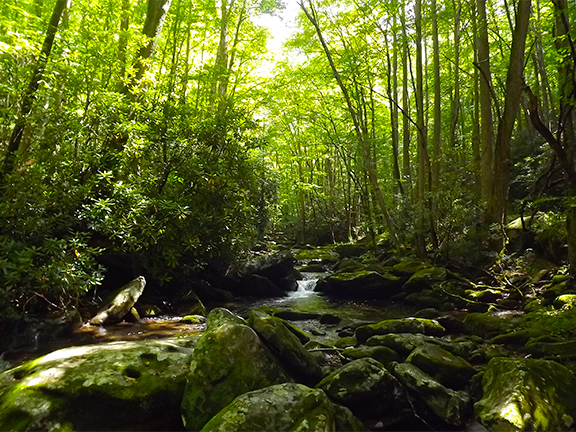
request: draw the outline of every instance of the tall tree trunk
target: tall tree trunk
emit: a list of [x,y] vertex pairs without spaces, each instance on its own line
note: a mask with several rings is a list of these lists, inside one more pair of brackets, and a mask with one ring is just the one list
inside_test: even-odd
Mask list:
[[[480,106],[480,82],[481,78],[479,68],[475,66],[474,71],[474,86],[473,90],[474,106],[472,140],[473,163],[475,175],[475,190],[478,200],[481,201],[482,193],[482,157],[480,131],[480,119],[481,115]],[[472,12],[472,29],[474,37],[474,61],[477,66],[479,64],[478,55],[478,38],[476,5],[474,4]]]
[[221,11],[220,34],[218,49],[215,61],[210,100],[210,110],[214,111],[215,106],[220,107],[225,96],[226,95],[221,92],[226,91],[227,83],[226,77],[228,73],[228,58],[229,54],[228,49],[228,36],[230,17],[231,12],[234,6],[235,0],[231,0],[230,4],[227,0],[222,0],[221,5]]
[[118,61],[120,65],[119,80],[118,79],[117,89],[121,92],[125,85],[124,81],[126,76],[127,58],[128,33],[129,29],[130,7],[130,0],[122,0],[122,6],[120,30],[118,45]]
[[490,65],[490,56],[486,10],[486,0],[477,0],[478,30],[477,44],[478,62],[477,66],[480,72],[480,105],[481,121],[480,130],[481,152],[481,176],[480,197],[482,202],[488,202],[492,188],[493,148],[493,138],[494,134],[493,130],[492,107],[491,95],[492,89],[492,83]]
[[6,177],[13,172],[24,131],[28,123],[28,117],[32,109],[40,82],[42,78],[60,25],[61,19],[65,11],[69,6],[70,0],[57,0],[54,7],[52,15],[49,22],[45,37],[39,56],[33,70],[31,78],[26,90],[22,97],[19,114],[9,141],[0,176],[0,187],[5,186]]
[[390,115],[391,137],[393,164],[393,170],[394,180],[396,184],[395,188],[398,193],[404,194],[404,189],[401,178],[399,159],[399,141],[398,120],[399,116],[398,109],[398,81],[397,77],[398,63],[396,30],[396,17],[394,17],[393,32],[393,48],[392,60],[390,57],[390,49],[387,37],[386,40],[386,51],[388,71],[387,90],[389,102]]
[[304,0],[299,0],[298,4],[314,27],[322,47],[329,63],[335,79],[341,90],[354,125],[354,129],[359,143],[369,179],[374,191],[375,198],[380,208],[391,237],[396,246],[400,248],[400,242],[384,199],[382,191],[379,184],[377,172],[374,162],[370,154],[370,149],[368,144],[362,131],[358,113],[354,107],[348,91],[334,62],[329,48],[325,40],[318,22],[316,12],[312,0],[307,1],[309,8],[305,7]]
[[461,9],[462,5],[460,0],[453,0],[454,16],[454,30],[453,34],[454,42],[454,85],[451,110],[452,112],[450,132],[450,141],[453,151],[457,152],[459,147],[458,126],[458,121],[460,114],[460,34],[460,25]]
[[435,192],[438,189],[440,174],[441,144],[441,93],[440,70],[440,54],[437,15],[437,7],[436,0],[431,0],[432,29],[433,45],[433,55],[434,69],[433,73],[434,83],[434,118],[433,141],[432,174],[432,187]]
[[403,122],[403,169],[402,174],[406,185],[409,190],[411,189],[411,175],[410,152],[410,107],[408,81],[409,70],[408,61],[409,53],[408,38],[406,30],[406,10],[405,2],[402,2],[402,13],[401,17],[402,33],[402,85],[403,93],[402,100]]
[[518,2],[518,6],[510,56],[510,62],[507,74],[504,112],[499,124],[495,145],[492,195],[489,204],[487,218],[488,222],[504,224],[506,220],[509,188],[509,177],[511,165],[510,158],[510,144],[515,122],[520,105],[522,90],[524,86],[523,76],[525,43],[528,31],[531,9],[531,0],[523,0]]

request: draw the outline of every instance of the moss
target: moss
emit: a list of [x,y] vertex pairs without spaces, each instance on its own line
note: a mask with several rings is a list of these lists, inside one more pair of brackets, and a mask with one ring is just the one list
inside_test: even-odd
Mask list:
[[376,324],[372,324],[358,327],[356,330],[356,338],[358,342],[363,343],[373,336],[394,333],[418,333],[433,336],[442,336],[445,332],[444,327],[434,320],[422,318],[414,318],[409,318],[386,320],[380,322]]

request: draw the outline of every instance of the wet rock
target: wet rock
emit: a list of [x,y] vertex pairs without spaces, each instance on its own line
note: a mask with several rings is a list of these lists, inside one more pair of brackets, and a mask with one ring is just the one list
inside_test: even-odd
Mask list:
[[383,346],[360,346],[358,347],[349,347],[343,350],[342,354],[349,359],[354,360],[365,358],[373,358],[386,366],[393,362],[397,362],[401,360],[399,354],[390,348]]
[[525,346],[526,350],[531,354],[537,357],[550,356],[557,356],[566,359],[571,359],[576,358],[576,340],[553,342],[547,342],[540,339],[536,339],[534,340],[530,340]]
[[115,323],[121,321],[123,317],[127,315],[141,295],[146,284],[145,278],[142,276],[139,277],[130,282],[118,290],[110,301],[90,320],[90,324],[95,325],[101,325]]
[[320,262],[324,264],[332,264],[337,263],[341,256],[336,252],[330,249],[326,248],[316,248],[314,249],[304,249],[298,250],[294,252],[294,258],[298,261],[316,261]]
[[413,364],[407,363],[400,363],[393,366],[392,369],[394,376],[437,416],[442,420],[450,425],[460,427],[466,423],[470,407],[470,400],[467,393],[447,388],[435,380]]
[[530,340],[531,336],[531,332],[525,328],[521,330],[514,331],[512,332],[506,333],[496,336],[489,341],[489,343],[493,344],[514,345],[519,346],[523,346]]
[[[242,431],[287,431],[291,430],[322,431],[337,431],[336,410],[324,392],[306,387],[300,384],[291,384],[276,385],[247,393],[238,397],[208,422],[202,430],[227,432]],[[340,418],[347,422],[346,426],[352,426],[353,421],[349,414],[339,410]],[[356,427],[360,423],[356,420]]]
[[394,273],[401,276],[409,276],[409,277],[413,275],[419,271],[430,267],[430,265],[419,261],[406,260],[396,264],[392,268]]
[[502,298],[502,290],[490,289],[477,290],[473,289],[465,290],[466,297],[472,301],[480,302],[485,303],[493,303]]
[[249,322],[252,328],[263,338],[267,345],[276,356],[291,374],[303,382],[310,385],[314,385],[322,378],[322,372],[320,367],[316,361],[304,347],[296,335],[295,336],[280,318],[270,316],[262,312],[252,311],[250,314]]
[[320,316],[320,323],[323,324],[339,324],[342,320],[341,318],[336,315],[332,314],[324,314]]
[[445,330],[437,321],[428,319],[412,317],[408,318],[385,320],[378,323],[358,327],[355,334],[357,339],[361,343],[363,343],[373,336],[394,333],[414,333],[423,334],[431,336],[442,336],[445,332]]
[[576,417],[576,401],[573,396],[573,390],[576,386],[576,380],[571,372],[566,368],[558,363],[550,361],[530,359],[502,358],[495,358],[488,363],[482,380],[483,396],[481,400],[475,404],[475,411],[477,419],[490,430],[523,431],[527,430],[536,431],[566,430],[571,427]]
[[331,275],[319,281],[314,290],[328,295],[339,297],[368,299],[373,298],[389,298],[399,292],[401,286],[400,279],[396,276],[386,273],[382,274],[374,271],[363,271]]
[[454,389],[462,389],[466,388],[470,380],[477,372],[468,362],[461,357],[455,355],[439,346],[431,344],[427,344],[416,348],[405,361],[411,363],[417,366],[422,370],[445,386]]
[[353,413],[361,419],[385,414],[396,411],[400,401],[399,396],[402,392],[401,386],[388,370],[379,362],[371,358],[364,358],[352,362],[333,372],[320,382],[317,387],[325,391],[332,400],[351,409]]
[[435,319],[445,328],[448,333],[453,334],[470,334],[470,329],[465,325],[463,321],[457,318],[450,315],[446,315]]
[[348,258],[359,257],[366,253],[368,249],[365,245],[357,244],[339,244],[335,246],[335,250],[341,258]]
[[506,333],[512,330],[512,325],[509,320],[493,316],[489,314],[475,312],[467,315],[463,323],[470,329],[471,333],[485,338],[490,336],[494,336],[502,333]]
[[407,295],[404,300],[405,303],[419,307],[424,307],[439,308],[443,305],[444,301],[442,298],[438,297],[434,291],[429,289],[425,289],[419,292],[414,292]]
[[185,426],[191,430],[200,430],[209,420],[238,396],[247,392],[282,383],[291,382],[292,380],[265,346],[253,329],[249,327],[243,319],[222,308],[217,308],[209,313],[206,330],[199,340],[192,360],[182,403],[182,416]]
[[185,323],[197,325],[198,324],[202,324],[206,323],[206,317],[205,317],[201,315],[188,315],[183,317],[182,317],[180,321]]
[[441,316],[440,312],[436,309],[431,307],[420,310],[413,315],[417,318],[435,319]]
[[344,348],[353,347],[355,346],[357,342],[355,337],[353,336],[346,336],[339,339],[339,340],[334,343],[334,346],[338,348]]
[[243,280],[240,295],[251,297],[281,297],[285,295],[285,291],[281,289],[266,277],[254,274],[249,276]]
[[163,430],[181,429],[180,405],[192,355],[197,338],[174,338],[161,340],[129,341],[71,347],[56,351],[0,374],[0,430]]

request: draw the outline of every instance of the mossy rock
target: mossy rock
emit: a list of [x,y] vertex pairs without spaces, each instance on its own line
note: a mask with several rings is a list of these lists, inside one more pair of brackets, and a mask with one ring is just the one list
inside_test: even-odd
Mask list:
[[557,297],[554,301],[554,306],[558,309],[571,309],[575,307],[576,307],[576,294],[565,294]]
[[191,362],[182,404],[182,418],[187,429],[199,430],[215,415],[234,400],[234,398],[245,393],[273,385],[293,381],[260,339],[254,330],[247,325],[245,320],[222,308],[217,308],[210,312],[207,322],[207,329],[198,341],[193,358]]
[[397,407],[397,395],[402,391],[399,383],[381,363],[371,358],[364,358],[355,360],[333,372],[320,382],[317,387],[325,391],[332,400],[351,409],[354,414],[362,419],[381,412],[394,411]]
[[348,336],[341,338],[334,343],[334,346],[338,348],[343,348],[354,347],[357,343],[356,338],[353,336]]
[[294,258],[298,261],[320,261],[323,263],[337,263],[340,258],[339,254],[335,251],[328,249],[324,249],[317,248],[313,249],[304,249],[298,250],[293,253]]
[[327,295],[346,298],[352,298],[369,299],[373,298],[386,299],[398,293],[401,287],[401,282],[399,277],[386,273],[382,274],[374,271],[365,270],[361,271],[348,273],[342,273],[331,275],[319,281],[316,286],[315,291],[323,293]]
[[402,290],[406,292],[415,292],[422,289],[431,287],[434,283],[439,282],[446,280],[448,273],[445,268],[437,267],[427,267],[418,271],[411,276],[405,284]]
[[439,346],[432,344],[427,344],[416,348],[405,361],[411,363],[417,366],[422,370],[445,386],[454,389],[463,389],[467,387],[470,380],[477,372],[471,364],[461,357],[455,355]]
[[537,337],[536,339],[528,341],[525,346],[526,350],[531,354],[537,357],[556,356],[565,359],[572,359],[576,358],[576,340],[549,342]]
[[188,315],[181,318],[181,322],[187,323],[190,324],[202,324],[206,323],[206,317],[201,315]]
[[493,316],[489,314],[476,312],[468,314],[464,320],[464,324],[468,327],[473,334],[483,337],[493,336],[511,331],[513,326],[509,320]]
[[140,341],[126,341],[64,348],[0,374],[0,430],[26,431],[31,430],[150,430],[182,429],[180,406],[195,343],[198,337]]
[[411,276],[418,272],[418,271],[423,270],[431,266],[429,264],[418,261],[406,260],[396,264],[392,268],[394,273],[400,276]]
[[490,430],[523,431],[537,431],[568,430],[573,424],[576,417],[576,401],[573,392],[576,387],[576,380],[570,370],[556,362],[532,359],[495,358],[488,363],[482,380],[483,398],[474,405],[477,420]]
[[437,296],[435,291],[429,289],[425,289],[419,292],[415,292],[408,294],[404,300],[405,303],[419,307],[439,308],[444,304],[444,300],[441,297]]
[[417,333],[432,336],[441,336],[445,334],[445,329],[437,321],[429,319],[408,317],[400,319],[385,320],[378,323],[358,327],[355,332],[356,338],[359,343],[363,343],[373,336],[394,333]]
[[[201,431],[220,431],[224,432],[247,431],[316,431],[320,432],[337,430],[336,412],[332,404],[324,392],[306,387],[300,384],[291,383],[276,385],[247,393],[238,397],[209,421]],[[357,419],[355,430],[359,430],[359,423]]]
[[348,347],[342,351],[342,355],[352,360],[355,360],[365,358],[372,358],[386,366],[393,362],[397,362],[400,361],[400,355],[395,351],[385,346],[360,346],[358,347]]
[[487,303],[493,303],[502,298],[503,294],[502,295],[502,290],[494,289],[490,289],[474,290],[470,289],[465,291],[466,297],[473,301]]
[[531,331],[527,329],[522,329],[502,334],[495,337],[490,340],[489,343],[494,344],[511,345],[520,346],[524,346],[530,339],[533,336]]
[[335,269],[337,273],[351,273],[359,271],[366,270],[365,265],[353,259],[349,258],[344,258],[336,265]]
[[415,365],[410,363],[397,363],[392,368],[393,375],[437,416],[443,421],[452,426],[461,427],[467,422],[470,409],[470,399],[466,392],[454,390],[447,388],[424,372]]
[[123,317],[127,315],[131,310],[136,302],[142,294],[146,284],[146,280],[143,276],[139,276],[121,288],[113,295],[111,300],[105,304],[95,316],[90,320],[90,324],[97,325],[112,324],[121,321]]
[[258,311],[251,311],[249,319],[250,326],[263,338],[267,345],[285,367],[291,374],[305,383],[310,385],[314,385],[322,378],[322,371],[316,361],[304,347],[299,338],[288,328],[283,320]]

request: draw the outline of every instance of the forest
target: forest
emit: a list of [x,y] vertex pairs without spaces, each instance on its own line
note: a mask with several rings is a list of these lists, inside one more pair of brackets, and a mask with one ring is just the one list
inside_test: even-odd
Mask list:
[[[175,312],[177,299],[199,298],[202,314],[235,298],[254,294],[222,280],[251,260],[283,260],[287,252],[302,272],[317,271],[327,275],[316,288],[327,295],[380,302],[383,287],[402,282],[391,298],[405,300],[425,285],[424,294],[442,291],[443,303],[422,295],[413,305],[460,312],[525,314],[530,325],[514,332],[515,342],[573,343],[576,305],[576,45],[576,2],[565,0],[1,0],[0,7],[0,330],[4,338],[0,351],[10,350],[10,339],[43,321],[84,324],[107,294],[141,275],[159,310]],[[215,411],[201,422],[182,414],[187,429],[233,430],[216,422]],[[429,407],[442,422],[418,421],[407,428],[463,427]],[[277,275],[257,271],[251,281],[260,295]],[[340,287],[337,273],[345,268],[368,278]],[[539,419],[513,430],[568,428]],[[536,329],[552,328],[562,340],[536,340]],[[381,331],[365,336],[360,326],[351,331],[360,345]],[[561,363],[574,371],[573,354],[561,353]],[[467,291],[447,288],[445,278],[466,285]],[[393,430],[371,422],[359,416],[369,430]],[[409,281],[424,268],[428,273],[423,284]],[[251,312],[249,324],[257,330],[260,315]],[[405,372],[400,365],[388,367],[398,379]],[[488,430],[499,430],[501,424],[480,421]],[[21,428],[50,429],[44,422],[25,426]],[[0,373],[0,409],[6,392]],[[540,351],[545,359],[556,354],[546,347]],[[350,262],[343,251],[360,250]],[[192,294],[181,295],[181,286],[189,287]],[[0,414],[0,426],[11,425]]]

